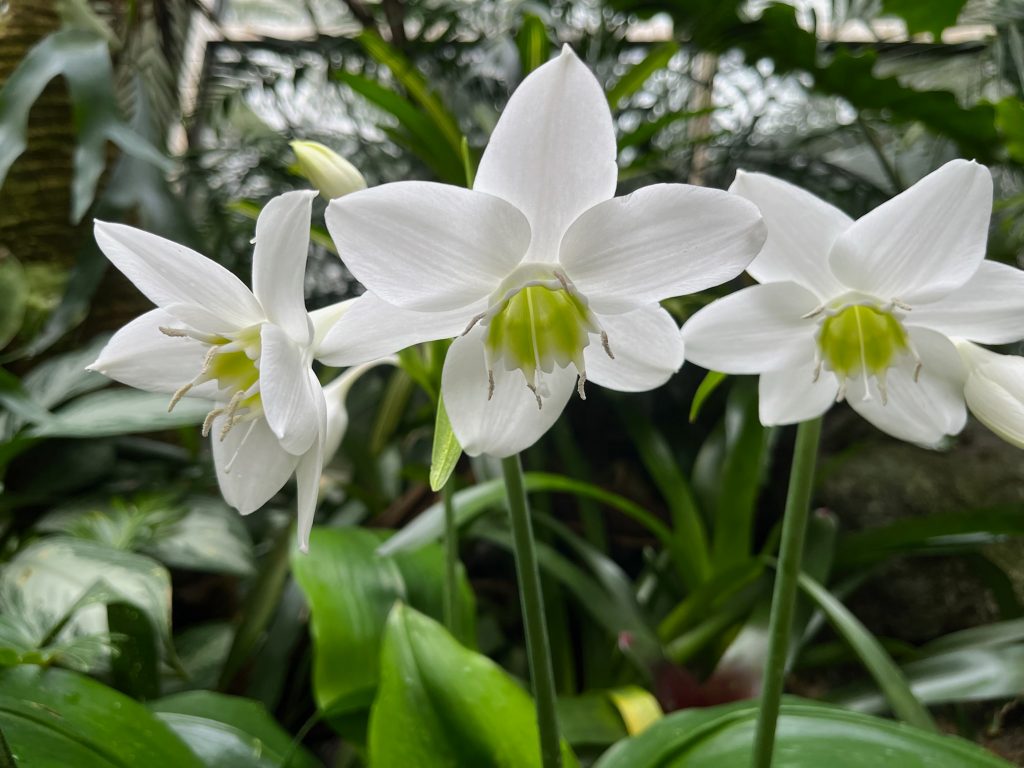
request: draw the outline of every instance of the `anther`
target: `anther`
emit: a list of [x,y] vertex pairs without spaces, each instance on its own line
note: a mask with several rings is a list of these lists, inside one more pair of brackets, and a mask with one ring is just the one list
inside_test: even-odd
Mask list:
[[825,305],[823,304],[817,307],[809,312],[801,316],[801,319],[808,319],[812,318],[821,313],[825,310]]
[[609,340],[607,332],[602,330],[600,334],[602,346],[607,355],[611,359],[616,359],[610,348]]
[[478,314],[472,318],[465,329],[460,336],[466,336],[473,328],[476,324],[487,316],[486,312]]
[[923,364],[919,358],[916,363],[913,375],[913,382],[918,383]]
[[527,388],[534,394],[539,410],[542,410],[543,402],[541,396],[538,391],[535,385],[527,383]]
[[191,390],[194,385],[194,381],[187,383],[174,392],[167,409],[168,413],[172,412],[179,401]]
[[488,371],[488,391],[487,400],[490,401],[493,397],[495,386],[493,370],[489,368]]
[[163,334],[169,337],[189,337],[189,332],[175,328],[160,326],[159,329]]
[[585,386],[586,382],[586,375],[585,371],[581,371],[578,378],[577,387],[577,391],[579,396],[581,400],[586,400]]
[[846,397],[847,382],[845,378],[840,384],[839,388],[837,392],[836,401],[837,403],[841,403]]
[[245,395],[244,391],[238,390],[232,397],[224,411],[226,416],[224,424],[221,429],[219,439],[223,441],[237,421],[237,412],[240,404]]
[[215,408],[208,413],[202,425],[202,436],[207,437],[209,436],[214,420],[223,412],[223,408]]

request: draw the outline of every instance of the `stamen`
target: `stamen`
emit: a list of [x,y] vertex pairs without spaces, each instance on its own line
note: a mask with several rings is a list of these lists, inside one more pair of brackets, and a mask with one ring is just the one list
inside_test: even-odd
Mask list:
[[225,422],[221,429],[219,439],[223,441],[236,422],[236,415],[240,404],[246,393],[242,390],[235,392],[224,411],[226,415]]
[[836,401],[838,404],[844,401],[846,397],[847,384],[847,380],[843,379],[841,383],[837,392]]
[[159,329],[163,334],[169,337],[189,337],[189,333],[184,330],[175,328],[160,326]]
[[900,309],[908,312],[912,311],[912,307],[908,304],[897,299],[891,299],[891,305]]
[[465,329],[462,333],[461,336],[467,335],[477,323],[486,317],[487,313],[486,312],[475,315],[471,320]]
[[824,311],[826,307],[822,304],[817,307],[809,312],[801,316],[801,319],[809,319],[814,317]]
[[488,371],[488,391],[487,400],[490,401],[493,397],[495,386],[494,378],[493,369],[489,368]]
[[530,383],[527,383],[527,388],[534,394],[539,410],[542,410],[543,402],[541,396],[538,392],[537,387]]
[[585,370],[580,371],[577,384],[577,391],[579,396],[581,400],[586,400],[585,386],[586,382],[586,374]]
[[167,409],[168,413],[172,412],[177,404],[194,386],[194,380],[187,383],[174,392]]
[[208,413],[202,425],[202,435],[204,438],[209,436],[214,420],[223,412],[223,408],[215,408]]
[[616,359],[610,348],[608,334],[602,330],[600,335],[601,339],[602,346],[604,350],[610,359]]

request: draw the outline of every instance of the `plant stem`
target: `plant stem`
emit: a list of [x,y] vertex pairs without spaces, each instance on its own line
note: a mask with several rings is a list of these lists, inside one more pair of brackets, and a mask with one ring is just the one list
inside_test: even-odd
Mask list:
[[458,594],[458,537],[453,500],[454,486],[453,480],[449,478],[442,490],[442,495],[445,523],[445,566],[443,604],[444,623],[451,634],[460,639],[458,630],[460,620]]
[[532,685],[537,710],[542,762],[543,768],[562,768],[561,749],[555,707],[556,695],[533,531],[523,481],[521,464],[518,455],[502,459],[502,467],[506,489],[520,595]]
[[752,765],[756,768],[771,768],[776,728],[784,685],[785,668],[810,505],[822,420],[818,418],[800,423],[797,433],[783,522],[779,555],[771,607],[769,630],[769,643],[760,708],[757,721]]

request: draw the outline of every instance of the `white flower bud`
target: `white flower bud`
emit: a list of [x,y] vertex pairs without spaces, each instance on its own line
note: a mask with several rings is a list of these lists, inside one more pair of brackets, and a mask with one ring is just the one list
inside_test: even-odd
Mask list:
[[350,193],[366,188],[366,181],[356,167],[329,148],[317,142],[307,141],[294,141],[289,143],[297,158],[297,171],[317,188],[323,197],[329,200],[341,197]]
[[968,371],[964,392],[967,405],[976,418],[1001,438],[1018,447],[1024,448],[1024,358],[1018,356],[997,354],[967,341],[957,340],[956,345]]

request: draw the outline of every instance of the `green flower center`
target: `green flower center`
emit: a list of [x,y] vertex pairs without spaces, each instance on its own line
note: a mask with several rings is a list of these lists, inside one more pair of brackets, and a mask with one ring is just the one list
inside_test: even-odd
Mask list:
[[835,372],[843,382],[852,377],[863,376],[866,384],[869,377],[876,378],[884,403],[885,399],[885,373],[903,353],[912,352],[907,334],[898,318],[889,311],[868,305],[855,304],[847,306],[828,316],[821,322],[817,338],[821,361],[829,369]]

